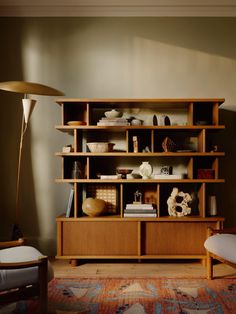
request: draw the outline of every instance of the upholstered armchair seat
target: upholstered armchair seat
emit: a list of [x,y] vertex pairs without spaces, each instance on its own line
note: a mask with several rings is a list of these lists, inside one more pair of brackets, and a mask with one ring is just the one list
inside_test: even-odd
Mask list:
[[48,283],[53,277],[53,270],[47,256],[43,256],[42,253],[33,247],[29,246],[24,246],[24,239],[20,239],[16,241],[0,242],[0,306],[6,305],[7,303],[16,302],[23,299],[28,299],[34,296],[38,296],[38,309],[37,313],[42,314],[47,314],[48,298]]
[[[38,283],[39,280],[38,275],[38,267],[29,267],[31,268],[9,269],[4,269],[0,270],[0,291],[9,290],[7,289],[17,288],[20,286],[25,286]],[[20,246],[18,247],[14,247],[0,250],[0,263],[15,263],[26,262],[37,260],[43,255],[35,248],[30,246]],[[53,270],[50,263],[48,263],[48,282],[53,278]]]
[[207,251],[207,278],[212,280],[213,276],[213,259],[216,259],[221,262],[229,265],[236,268],[236,228],[231,228],[219,230],[213,230],[209,227],[208,233],[208,237],[205,242],[204,245]]
[[204,245],[207,250],[212,253],[222,258],[223,259],[236,264],[236,235],[234,234],[215,234],[206,240]]

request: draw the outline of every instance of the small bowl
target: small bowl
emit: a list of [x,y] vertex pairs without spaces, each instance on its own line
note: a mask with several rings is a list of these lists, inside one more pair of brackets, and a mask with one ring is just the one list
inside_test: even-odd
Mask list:
[[109,152],[113,151],[113,148],[115,144],[114,143],[106,142],[89,142],[91,143],[87,143],[88,149],[89,147],[90,152],[95,153],[100,153]]
[[114,109],[110,110],[112,111],[107,111],[104,113],[107,118],[111,119],[121,117],[122,114],[123,113]]
[[142,123],[143,121],[139,119],[134,119],[131,121],[131,125],[138,126],[142,125]]
[[130,174],[133,170],[134,169],[124,168],[117,168],[116,171],[118,174],[121,174],[121,178],[123,179],[127,179],[127,174]]

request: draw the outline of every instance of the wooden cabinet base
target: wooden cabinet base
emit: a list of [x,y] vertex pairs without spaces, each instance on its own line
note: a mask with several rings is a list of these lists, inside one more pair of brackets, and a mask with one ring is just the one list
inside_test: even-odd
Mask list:
[[183,220],[178,223],[166,220],[162,221],[158,220],[134,220],[120,221],[115,219],[107,221],[107,218],[94,221],[93,219],[84,221],[77,219],[73,219],[69,220],[58,218],[57,224],[58,232],[58,247],[57,258],[69,259],[73,260],[80,259],[168,259],[200,259],[204,260],[207,256],[203,245],[207,235],[207,227],[217,228],[221,228],[223,218],[218,218],[211,219],[197,220]]

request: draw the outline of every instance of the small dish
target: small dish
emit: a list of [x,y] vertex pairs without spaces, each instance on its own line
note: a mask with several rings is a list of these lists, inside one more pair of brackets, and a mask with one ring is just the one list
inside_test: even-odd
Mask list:
[[123,179],[127,179],[127,174],[130,174],[133,170],[134,169],[122,168],[117,168],[116,170],[117,174],[121,174],[121,178]]
[[86,122],[84,121],[69,121],[66,123],[70,126],[75,126],[86,125]]

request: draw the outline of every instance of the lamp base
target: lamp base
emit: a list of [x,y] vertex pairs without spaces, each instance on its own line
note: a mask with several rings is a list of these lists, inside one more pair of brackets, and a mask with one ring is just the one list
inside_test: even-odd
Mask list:
[[23,234],[18,224],[14,224],[12,228],[11,240],[18,240],[19,238],[23,238]]

